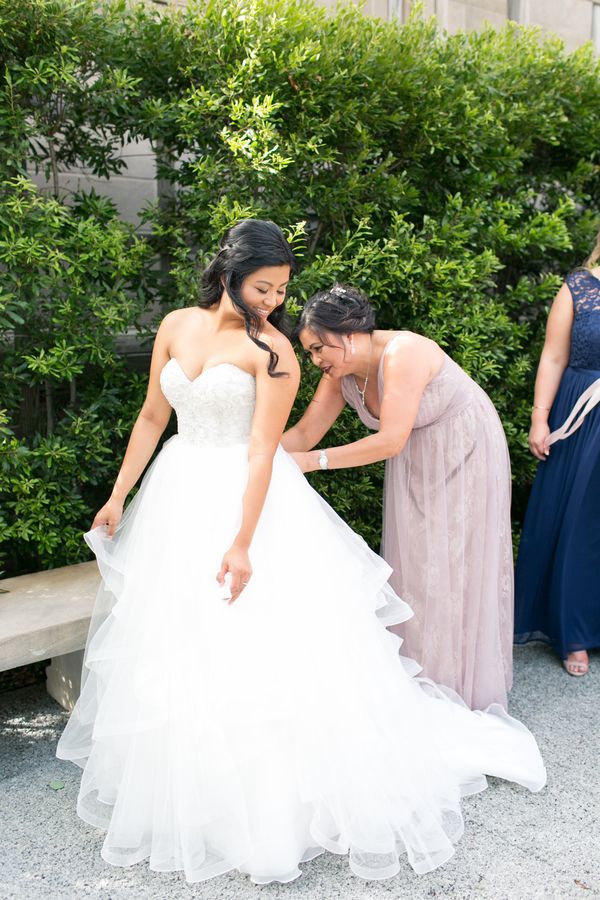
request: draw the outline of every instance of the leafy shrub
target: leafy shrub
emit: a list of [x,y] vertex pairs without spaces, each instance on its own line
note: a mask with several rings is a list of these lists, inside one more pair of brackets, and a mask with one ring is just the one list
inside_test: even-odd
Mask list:
[[[600,68],[589,46],[567,55],[559,41],[510,24],[504,30],[446,36],[416,14],[407,25],[365,18],[351,5],[332,15],[305,0],[213,0],[162,14],[143,4],[16,0],[1,11],[0,50],[7,72],[0,94],[0,164],[3,168],[0,311],[6,347],[2,362],[5,449],[0,476],[3,522],[10,570],[58,564],[83,553],[78,536],[97,497],[108,487],[143,388],[143,380],[128,378],[114,352],[114,334],[136,325],[157,296],[165,309],[195,302],[200,270],[225,227],[246,214],[270,217],[288,230],[304,264],[291,292],[295,305],[336,278],[362,286],[377,308],[380,328],[413,328],[435,339],[489,392],[503,419],[512,455],[517,530],[534,467],[525,445],[533,380],[548,306],[566,271],[586,256],[597,226],[599,202]],[[21,179],[27,164],[45,167],[55,189],[57,168],[78,163],[105,177],[119,170],[121,143],[136,138],[150,140],[157,154],[157,176],[171,188],[144,215],[152,237],[142,241],[97,197],[79,197],[73,203],[34,195]],[[312,476],[329,501],[376,547],[378,541],[382,465]],[[342,443],[364,433],[354,414],[342,415],[325,444]],[[307,370],[294,415],[299,414],[310,396],[316,374]],[[22,414],[24,396],[33,412]]]

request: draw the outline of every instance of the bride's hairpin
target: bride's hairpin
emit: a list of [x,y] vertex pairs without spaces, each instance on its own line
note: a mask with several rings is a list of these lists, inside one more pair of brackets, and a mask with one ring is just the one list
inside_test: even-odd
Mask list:
[[338,296],[342,296],[346,294],[347,290],[339,285],[335,285],[330,291],[330,293],[335,295]]

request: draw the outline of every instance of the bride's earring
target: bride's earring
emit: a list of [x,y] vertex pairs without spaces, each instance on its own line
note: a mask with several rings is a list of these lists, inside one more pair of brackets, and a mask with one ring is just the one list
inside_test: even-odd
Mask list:
[[349,339],[350,343],[350,349],[351,355],[355,355],[355,351],[354,338],[352,334]]

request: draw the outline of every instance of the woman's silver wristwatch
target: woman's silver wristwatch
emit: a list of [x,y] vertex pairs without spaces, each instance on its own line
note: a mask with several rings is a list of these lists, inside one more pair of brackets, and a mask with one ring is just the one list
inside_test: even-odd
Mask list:
[[321,449],[319,455],[319,465],[322,470],[328,470],[328,458],[325,450]]

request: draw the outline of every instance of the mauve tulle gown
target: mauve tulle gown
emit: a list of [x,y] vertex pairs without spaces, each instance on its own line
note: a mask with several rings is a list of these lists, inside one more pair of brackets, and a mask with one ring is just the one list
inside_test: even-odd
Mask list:
[[[456,691],[471,708],[483,709],[495,702],[507,707],[507,694],[512,685],[513,567],[510,514],[511,480],[509,453],[502,425],[489,396],[446,354],[441,370],[427,386],[423,394],[414,427],[402,452],[386,462],[384,493],[382,555],[394,570],[389,583],[411,605],[415,617],[392,628],[404,640],[403,653],[421,662],[425,676]],[[362,403],[354,378],[344,377],[341,392],[369,429],[378,430],[379,422]],[[390,340],[382,356],[378,374],[379,392],[383,394],[383,358],[395,339]]]

